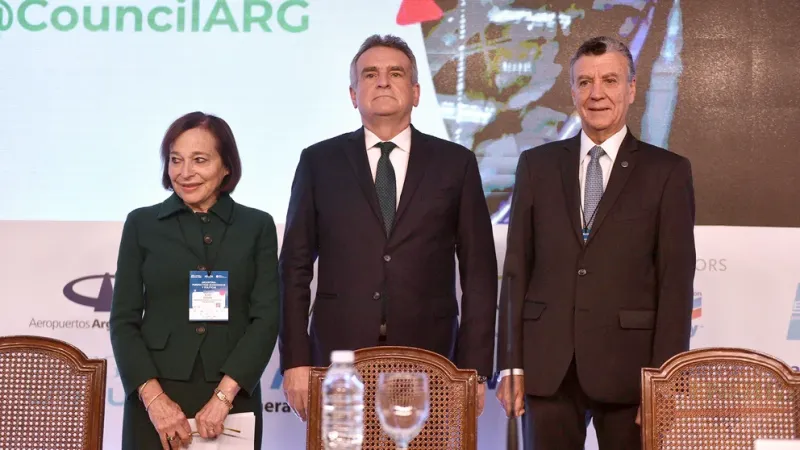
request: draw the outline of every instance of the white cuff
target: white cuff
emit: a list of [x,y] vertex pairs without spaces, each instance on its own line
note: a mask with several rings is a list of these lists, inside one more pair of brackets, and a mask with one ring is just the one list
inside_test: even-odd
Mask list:
[[516,375],[524,375],[524,373],[523,369],[519,368],[515,368],[513,369],[506,369],[499,372],[497,382],[498,382],[503,379],[502,378],[511,374]]

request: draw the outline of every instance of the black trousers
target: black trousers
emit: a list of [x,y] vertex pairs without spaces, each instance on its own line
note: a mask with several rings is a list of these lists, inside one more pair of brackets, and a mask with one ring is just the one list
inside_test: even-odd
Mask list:
[[586,430],[590,419],[593,419],[600,450],[641,450],[641,438],[640,429],[635,420],[639,405],[602,403],[592,400],[583,392],[578,379],[574,357],[572,362],[562,383],[555,395],[548,397],[526,396],[525,414],[522,421],[524,434],[525,450],[583,450],[586,437]]

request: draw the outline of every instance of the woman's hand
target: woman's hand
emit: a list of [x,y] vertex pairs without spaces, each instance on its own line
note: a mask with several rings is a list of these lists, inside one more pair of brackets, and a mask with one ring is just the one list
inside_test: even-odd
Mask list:
[[214,395],[199,412],[195,417],[198,431],[201,437],[208,439],[214,439],[218,436],[223,433],[223,423],[230,410],[227,404],[223,402]]
[[[224,432],[223,424],[225,419],[230,412],[231,406],[219,398],[215,394],[197,414],[195,418],[197,426],[197,430],[201,437],[208,439],[214,439]],[[231,403],[239,390],[238,384],[231,378],[226,375],[217,387]]]
[[149,407],[147,411],[151,422],[159,434],[163,450],[176,449],[186,447],[188,448],[192,441],[190,425],[184,413],[178,404],[173,401],[164,393],[160,393],[152,396],[143,395],[143,400]]

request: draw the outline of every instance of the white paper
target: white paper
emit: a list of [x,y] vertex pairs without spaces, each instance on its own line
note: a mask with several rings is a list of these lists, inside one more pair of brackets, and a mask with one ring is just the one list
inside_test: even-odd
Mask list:
[[800,450],[800,440],[766,440],[760,439],[755,441],[755,450]]
[[[192,443],[188,448],[191,450],[253,450],[254,446],[255,432],[255,415],[252,412],[248,413],[229,414],[222,425],[226,428],[232,428],[240,431],[240,433],[227,430],[215,439],[204,439],[198,435],[193,435]],[[197,431],[196,422],[193,418],[188,420],[192,431]]]

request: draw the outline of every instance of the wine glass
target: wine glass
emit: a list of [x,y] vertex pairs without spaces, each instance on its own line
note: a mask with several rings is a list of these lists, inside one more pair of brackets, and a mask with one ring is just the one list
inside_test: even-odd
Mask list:
[[398,450],[408,449],[409,444],[421,431],[429,415],[430,408],[428,378],[425,373],[380,373],[376,393],[376,412],[384,432],[395,441]]

